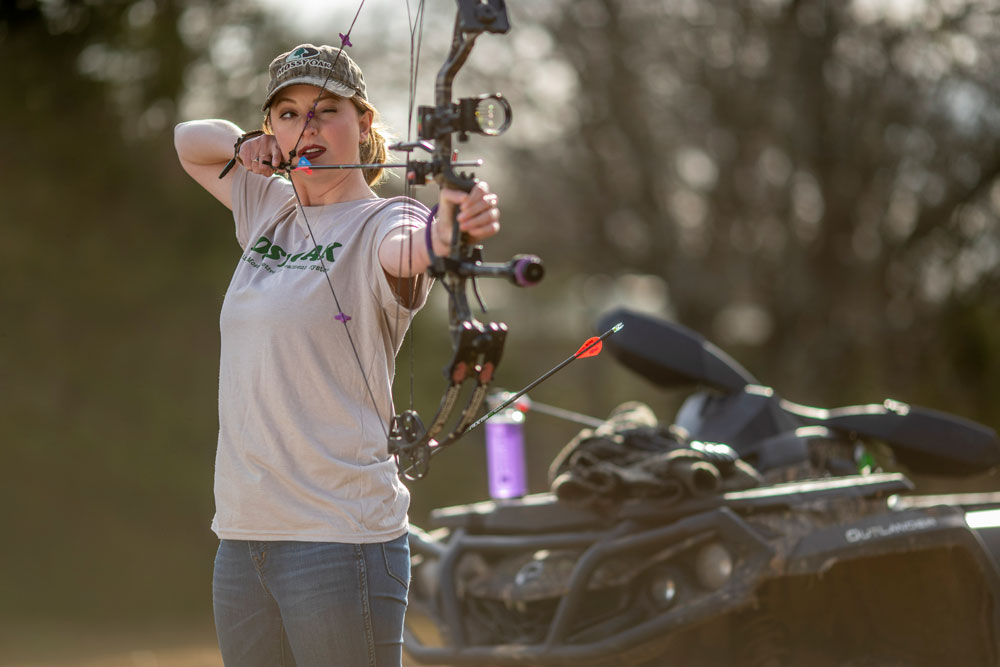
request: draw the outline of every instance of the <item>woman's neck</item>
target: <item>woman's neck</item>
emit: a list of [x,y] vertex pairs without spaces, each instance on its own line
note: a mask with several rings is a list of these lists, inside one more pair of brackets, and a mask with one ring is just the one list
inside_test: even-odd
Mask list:
[[341,173],[330,174],[317,169],[312,175],[293,171],[291,176],[302,206],[319,206],[370,198],[376,196],[363,177],[363,173],[359,170],[345,170]]

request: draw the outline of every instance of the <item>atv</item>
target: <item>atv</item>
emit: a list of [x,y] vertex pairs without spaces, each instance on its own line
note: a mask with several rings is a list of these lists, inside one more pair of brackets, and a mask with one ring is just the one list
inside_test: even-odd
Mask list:
[[618,665],[882,667],[997,666],[1000,659],[1000,493],[918,495],[905,473],[885,471],[876,454],[885,452],[912,475],[971,476],[1000,465],[1000,444],[993,429],[960,417],[895,401],[830,409],[808,407],[785,400],[699,334],[681,325],[620,309],[602,318],[599,330],[622,321],[623,331],[607,340],[608,349],[624,365],[661,388],[691,391],[670,424],[662,425],[642,402],[622,405],[607,421],[583,430],[553,461],[550,492],[438,509],[431,513],[432,531],[410,526],[412,580],[404,640],[405,651],[417,663],[447,665]]

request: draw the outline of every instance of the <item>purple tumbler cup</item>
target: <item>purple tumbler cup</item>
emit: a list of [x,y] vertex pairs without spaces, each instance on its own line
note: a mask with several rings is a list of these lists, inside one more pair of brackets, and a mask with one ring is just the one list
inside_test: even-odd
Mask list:
[[524,496],[527,492],[527,481],[525,467],[524,442],[524,427],[525,415],[519,410],[511,406],[491,418],[485,425],[486,431],[485,435],[486,443],[489,492],[492,499],[509,499]]

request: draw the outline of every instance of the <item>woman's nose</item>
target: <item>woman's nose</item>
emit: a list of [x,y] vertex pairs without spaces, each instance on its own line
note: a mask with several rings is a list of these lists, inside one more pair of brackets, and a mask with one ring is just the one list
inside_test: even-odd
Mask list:
[[305,117],[305,126],[303,130],[303,134],[312,132],[314,134],[318,131],[314,117],[314,111],[309,111]]

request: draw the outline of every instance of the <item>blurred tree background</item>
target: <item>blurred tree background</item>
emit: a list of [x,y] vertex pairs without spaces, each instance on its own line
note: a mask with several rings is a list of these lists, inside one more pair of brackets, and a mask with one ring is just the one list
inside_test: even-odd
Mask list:
[[[483,174],[503,196],[505,229],[487,248],[492,258],[530,250],[546,259],[547,282],[532,291],[487,284],[487,300],[512,329],[498,381],[514,390],[567,356],[588,335],[598,314],[617,304],[657,313],[699,330],[791,400],[825,406],[897,398],[1000,426],[1000,81],[1000,10],[994,1],[852,0],[552,0],[509,3],[514,28],[508,37],[483,37],[456,85],[461,94],[503,91],[515,108],[514,126],[504,138],[473,143],[465,153],[488,158]],[[6,627],[210,623],[212,476],[216,427],[217,315],[237,254],[229,214],[184,175],[172,151],[172,125],[194,117],[227,117],[252,128],[272,56],[301,42],[332,43],[357,11],[354,3],[331,3],[318,18],[302,18],[305,3],[174,0],[0,0],[0,51],[8,71],[0,110],[0,226],[7,249],[0,264],[0,296],[10,315],[0,334],[4,470],[0,492],[5,535],[0,613]],[[365,7],[351,36],[375,99],[399,136],[406,136],[407,10],[387,0]],[[600,416],[625,399],[643,399],[668,421],[679,397],[661,394],[601,357],[573,366],[538,389],[534,398]],[[423,524],[431,507],[486,498],[481,433],[437,461],[430,479],[414,484],[413,520]],[[412,359],[415,404],[423,412],[437,405],[448,348],[439,293],[398,364],[398,402],[408,403]],[[417,102],[430,103],[433,75],[449,42],[453,3],[440,1],[427,8]],[[545,466],[577,428],[529,414],[531,490],[545,490]],[[997,489],[993,476],[974,483]]]

